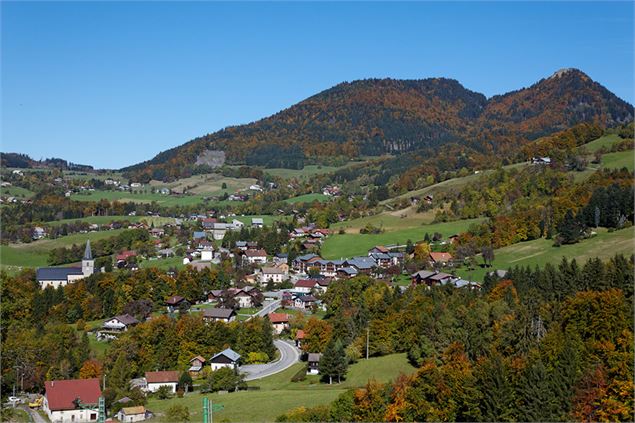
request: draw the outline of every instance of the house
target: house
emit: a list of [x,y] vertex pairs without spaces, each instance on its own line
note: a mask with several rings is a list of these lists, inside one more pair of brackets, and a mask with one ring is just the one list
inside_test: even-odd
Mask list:
[[443,285],[450,283],[458,278],[454,277],[453,275],[441,272],[435,271],[430,271],[422,270],[411,275],[413,285],[424,284],[428,286]]
[[282,333],[284,330],[289,328],[289,315],[285,313],[269,313],[268,316],[269,319],[272,324],[275,333],[278,334]]
[[213,229],[215,223],[217,223],[217,219],[213,218],[203,218],[201,222],[203,229],[210,230],[208,229]]
[[247,249],[247,242],[245,241],[240,240],[235,242],[235,247],[240,250],[242,251],[246,251]]
[[344,267],[339,269],[338,269],[336,273],[336,277],[340,279],[346,279],[351,278],[357,276],[358,272],[356,268],[352,267]]
[[260,292],[260,291],[251,287],[247,286],[242,289],[230,288],[228,291],[233,294],[233,297],[240,309],[241,308],[250,308],[256,306],[258,306],[260,302],[257,296]]
[[304,331],[302,330],[297,330],[295,338],[295,344],[297,348],[301,347],[301,343],[303,342],[305,335]]
[[428,278],[437,273],[434,271],[421,270],[412,274],[411,275],[412,286],[413,285],[428,284]]
[[130,262],[134,261],[133,258],[136,258],[137,254],[135,251],[126,250],[116,255],[117,268],[124,268]]
[[345,267],[345,260],[327,260],[321,259],[313,262],[310,267],[318,267],[319,269],[320,275],[331,277],[335,276],[338,269]]
[[551,163],[551,158],[549,157],[533,157],[531,160],[531,164],[536,165],[550,165]]
[[98,339],[112,339],[116,338],[118,334],[126,331],[133,326],[140,322],[134,317],[128,314],[124,314],[122,315],[116,316],[106,320],[102,326],[102,330],[98,331],[97,336]]
[[210,359],[210,363],[212,371],[225,367],[237,369],[239,364],[240,359],[241,355],[229,348],[228,348],[216,354]]
[[[286,264],[288,260],[288,254],[286,253],[276,253],[273,259],[274,264],[278,265],[279,264]],[[288,267],[287,270],[288,272]]]
[[316,279],[300,279],[295,283],[294,287],[294,291],[299,293],[303,293],[307,294],[312,292],[316,287],[318,283]]
[[241,221],[237,219],[233,219],[232,221],[232,225],[237,229],[240,229],[244,227],[244,223]]
[[150,417],[147,411],[144,406],[135,406],[133,407],[123,407],[117,414],[117,418],[120,422],[124,423],[141,421],[145,420]]
[[188,303],[185,299],[186,298],[176,295],[170,297],[166,300],[167,310],[171,313],[177,310],[181,305],[181,304]]
[[193,234],[193,238],[194,240],[201,239],[206,239],[207,236],[205,232],[203,231],[194,231]]
[[203,320],[208,322],[217,321],[221,321],[227,323],[236,320],[236,314],[233,309],[215,308],[212,308],[203,310]]
[[258,263],[262,264],[266,263],[267,259],[267,254],[265,250],[261,249],[257,249],[255,250],[245,250],[243,257],[243,261],[249,264],[253,264]]
[[51,422],[90,422],[98,420],[99,408],[99,399],[102,394],[100,386],[100,382],[98,378],[90,379],[53,380],[45,382],[45,393],[42,405],[43,410],[47,415]]
[[293,303],[294,298],[293,294],[290,292],[286,291],[282,293],[281,298],[282,298],[281,302],[281,306],[293,306],[294,302]]
[[198,375],[205,365],[206,361],[202,356],[196,356],[190,360],[190,367],[188,370],[189,374],[193,377]]
[[250,185],[249,190],[255,191],[262,192],[263,190],[261,186],[257,184],[252,184],[254,185]]
[[150,230],[150,234],[155,237],[163,237],[165,234],[165,230],[162,228],[153,228]]
[[368,255],[370,256],[373,254],[379,253],[383,254],[387,254],[391,251],[389,249],[384,246],[375,246],[368,251]]
[[344,267],[352,267],[356,269],[358,273],[369,274],[371,273],[373,269],[377,267],[377,265],[374,260],[370,257],[366,256],[362,256],[358,257],[354,257],[345,261],[344,263]]
[[205,247],[201,252],[201,261],[212,261],[214,257],[214,251],[213,247]]
[[95,273],[94,266],[94,260],[92,257],[92,251],[90,245],[90,240],[88,240],[86,245],[81,267],[48,267],[38,268],[36,272],[36,279],[42,289],[44,289],[48,286],[55,288],[66,285],[75,281],[89,276]]
[[309,253],[295,258],[292,263],[293,270],[298,273],[306,273],[310,267],[312,267],[316,261],[321,260],[321,257],[313,253]]
[[319,373],[319,363],[322,356],[322,354],[320,353],[310,353],[308,354],[307,367],[307,374],[314,375],[320,374]]
[[145,372],[145,378],[147,382],[147,391],[152,392],[158,391],[160,387],[164,386],[168,386],[172,393],[176,393],[178,383],[179,379],[179,371],[155,371],[153,372]]
[[261,228],[264,226],[264,222],[262,218],[252,218],[251,220],[251,224],[252,228]]
[[43,238],[46,237],[47,234],[45,229],[41,227],[38,226],[33,229],[33,233],[32,236],[33,240],[38,240]]
[[280,283],[288,278],[288,272],[281,268],[277,267],[263,267],[260,272],[258,276],[258,280],[260,284],[265,284],[271,281],[275,283]]
[[451,262],[453,256],[449,253],[439,252],[431,252],[429,255],[430,261],[435,265],[444,266]]
[[295,308],[305,309],[309,309],[316,303],[317,299],[312,295],[303,295],[296,298],[294,304]]
[[474,290],[479,290],[481,289],[481,285],[476,282],[466,280],[462,279],[452,280],[451,283],[452,285],[457,288],[466,288]]

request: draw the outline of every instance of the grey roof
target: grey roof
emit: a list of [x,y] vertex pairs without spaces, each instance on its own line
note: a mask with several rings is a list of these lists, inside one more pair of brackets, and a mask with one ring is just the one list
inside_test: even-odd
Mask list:
[[235,242],[236,247],[243,247],[247,245],[247,242],[245,241],[236,241],[236,244]]
[[341,271],[351,275],[356,275],[358,272],[355,268],[351,267],[344,267],[337,270],[340,271]]
[[281,258],[285,258],[285,260],[288,256],[288,254],[286,253],[277,253],[276,252],[275,257]]
[[69,275],[83,275],[82,268],[76,267],[44,267],[42,268],[38,268],[36,272],[36,279],[39,281],[55,280],[66,281]]
[[83,260],[91,260],[93,259],[90,244],[90,240],[88,239],[86,243],[85,251],[84,253]]
[[370,256],[374,259],[376,260],[381,259],[387,260],[391,258],[392,257],[388,254],[384,253],[371,253]]
[[432,271],[422,270],[412,274],[411,277],[418,277],[421,279],[426,279],[436,274],[436,272]]
[[124,315],[119,315],[107,320],[115,319],[119,320],[122,324],[127,325],[133,325],[139,323],[139,321],[134,317],[128,314],[122,314]]
[[225,356],[234,362],[236,362],[240,359],[241,355],[229,348],[226,349],[214,355],[211,359],[211,361],[220,356],[223,355]]
[[366,256],[363,257],[355,257],[346,261],[346,263],[350,266],[356,267],[358,269],[370,269],[377,266],[376,265],[375,261],[370,257]]
[[202,231],[194,231],[193,234],[193,238],[196,239],[202,238],[206,238],[206,233]]
[[303,302],[314,302],[318,300],[312,295],[305,295],[298,297],[298,299]]
[[476,282],[474,282],[462,279],[460,279],[453,282],[453,283],[456,288],[461,288],[467,286],[473,286],[480,287],[480,285]]
[[435,280],[440,280],[448,278],[453,278],[453,275],[441,272],[439,272],[434,275],[430,277],[430,279]]
[[300,256],[298,256],[295,260],[303,261],[307,261],[313,258],[318,257],[316,254],[310,253],[311,254],[307,254]]
[[209,309],[205,309],[203,313],[203,316],[208,318],[229,319],[234,313],[233,309],[213,308]]
[[322,354],[320,353],[309,353],[308,356],[308,362],[319,362],[321,358]]
[[261,218],[253,218],[251,219],[252,223],[253,224],[263,224],[264,220]]

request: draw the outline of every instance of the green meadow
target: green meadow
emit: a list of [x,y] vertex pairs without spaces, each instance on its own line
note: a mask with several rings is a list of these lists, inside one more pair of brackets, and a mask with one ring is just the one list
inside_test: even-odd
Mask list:
[[558,264],[564,257],[577,260],[578,264],[582,264],[590,258],[598,257],[603,259],[607,259],[617,254],[623,254],[628,255],[632,254],[635,240],[635,227],[609,232],[603,228],[596,229],[597,235],[575,244],[554,247],[554,240],[540,239],[523,242],[495,250],[495,257],[492,268],[487,269],[478,267],[476,270],[458,269],[457,274],[472,280],[482,281],[486,273],[494,269],[508,269],[515,266],[543,267],[546,263]]
[[346,380],[339,384],[331,385],[320,383],[317,376],[307,376],[307,380],[300,382],[291,382],[292,376],[306,365],[299,363],[284,371],[257,381],[248,382],[248,386],[256,389],[224,394],[207,394],[191,393],[182,398],[175,398],[167,400],[149,399],[147,409],[160,415],[152,419],[158,421],[168,408],[177,404],[185,406],[189,409],[191,422],[202,422],[202,397],[207,396],[213,404],[222,405],[223,409],[214,413],[213,418],[217,421],[262,422],[274,422],[277,416],[297,407],[311,407],[330,403],[349,388],[363,387],[370,378],[380,382],[387,382],[393,380],[401,374],[411,374],[417,370],[407,362],[406,354],[395,354],[360,361],[350,366]]
[[328,201],[331,197],[325,195],[320,193],[313,193],[309,194],[306,194],[291,198],[284,200],[285,202],[293,204],[298,203],[311,203],[315,201],[322,202]]

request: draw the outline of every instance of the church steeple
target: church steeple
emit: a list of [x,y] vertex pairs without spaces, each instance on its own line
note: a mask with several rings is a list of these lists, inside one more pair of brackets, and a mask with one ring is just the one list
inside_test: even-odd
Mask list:
[[94,272],[94,260],[92,256],[92,251],[90,245],[90,240],[87,240],[85,251],[82,261],[82,271],[85,277],[92,275]]
[[92,260],[92,251],[90,245],[90,240],[87,240],[87,241],[83,258],[83,260]]

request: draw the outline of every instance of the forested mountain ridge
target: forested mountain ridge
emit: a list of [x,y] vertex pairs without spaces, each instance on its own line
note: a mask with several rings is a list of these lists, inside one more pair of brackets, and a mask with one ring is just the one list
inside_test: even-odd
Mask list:
[[161,153],[151,160],[122,169],[145,179],[169,179],[184,176],[191,172],[197,157],[207,149],[224,150],[230,162],[277,167],[301,167],[304,157],[376,155],[428,149],[453,144],[484,154],[510,155],[516,153],[521,145],[538,138],[583,122],[609,127],[633,119],[633,107],[579,70],[565,68],[529,87],[487,99],[484,95],[468,90],[455,80],[440,78],[417,80],[372,79],[341,83],[271,116],[250,124],[230,127],[195,139],[183,145]]

